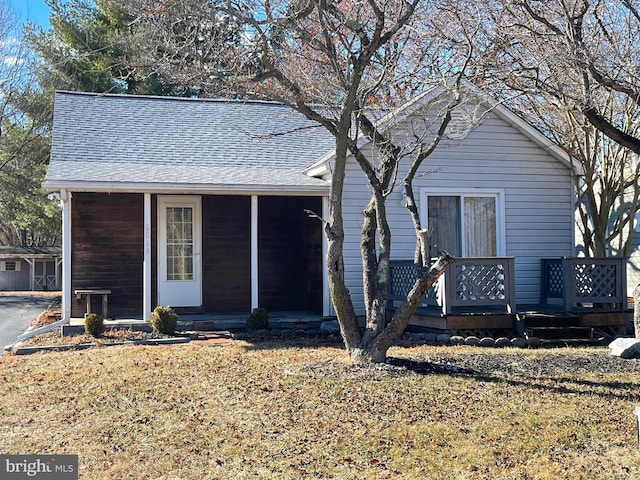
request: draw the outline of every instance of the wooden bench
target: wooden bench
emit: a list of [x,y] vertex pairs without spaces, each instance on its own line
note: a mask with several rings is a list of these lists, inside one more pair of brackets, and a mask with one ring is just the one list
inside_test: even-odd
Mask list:
[[76,289],[74,292],[77,298],[81,299],[83,295],[86,296],[86,314],[91,314],[91,295],[102,295],[102,315],[104,319],[107,319],[108,313],[108,295],[111,294],[111,290],[107,289],[97,288],[88,288],[86,289]]

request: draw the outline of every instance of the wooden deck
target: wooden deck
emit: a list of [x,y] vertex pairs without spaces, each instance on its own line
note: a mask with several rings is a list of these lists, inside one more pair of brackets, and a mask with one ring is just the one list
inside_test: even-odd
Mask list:
[[[568,257],[541,260],[541,279],[540,305],[520,305],[515,302],[515,273],[513,257],[491,257],[487,258],[459,258],[430,289],[421,306],[410,319],[409,327],[452,333],[516,336],[578,334],[593,337],[596,333],[602,337],[624,335],[633,317],[626,295],[626,258],[582,258]],[[391,264],[391,272],[388,307],[390,312],[402,302],[415,281],[416,270],[411,260],[393,260]]]
[[435,306],[419,308],[412,317],[409,323],[409,328],[466,335],[471,334],[497,336],[525,336],[556,337],[561,334],[566,335],[613,337],[626,334],[628,325],[632,322],[633,314],[632,310],[622,311],[579,311],[567,312],[554,306],[542,305],[517,305],[515,313],[506,313],[501,309],[497,308],[492,311],[484,307],[482,312],[462,309],[455,310],[450,314],[442,314],[441,309]]

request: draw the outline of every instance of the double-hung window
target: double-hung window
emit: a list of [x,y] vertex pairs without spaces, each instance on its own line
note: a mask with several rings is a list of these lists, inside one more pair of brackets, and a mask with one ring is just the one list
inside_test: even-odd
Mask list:
[[504,229],[503,192],[480,189],[461,193],[450,191],[424,189],[422,199],[423,224],[428,228],[430,234],[429,241],[430,256],[434,257],[444,251],[453,256],[462,257],[492,257],[504,255]]

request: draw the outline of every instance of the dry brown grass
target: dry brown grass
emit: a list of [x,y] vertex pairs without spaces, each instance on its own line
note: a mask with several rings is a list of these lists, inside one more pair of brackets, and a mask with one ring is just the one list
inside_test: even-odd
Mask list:
[[0,450],[4,454],[32,453],[79,454],[81,479],[288,479],[311,478],[362,479],[579,479],[636,479],[640,474],[640,455],[633,409],[640,401],[640,364],[636,361],[609,360],[606,349],[542,351],[488,350],[454,347],[393,347],[394,364],[365,368],[350,364],[341,348],[290,342],[251,344],[236,342],[226,346],[184,345],[156,347],[114,347],[70,352],[1,357]]

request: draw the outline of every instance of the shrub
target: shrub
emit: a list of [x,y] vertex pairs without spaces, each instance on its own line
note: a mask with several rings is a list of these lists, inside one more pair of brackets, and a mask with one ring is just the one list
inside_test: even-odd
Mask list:
[[268,329],[269,327],[268,316],[267,311],[263,308],[254,308],[246,321],[246,328],[249,330],[255,330]]
[[104,321],[102,316],[95,313],[90,313],[85,315],[84,323],[85,331],[94,337],[98,337],[102,335],[105,330]]
[[177,326],[178,318],[178,314],[169,306],[157,306],[153,311],[151,317],[151,325],[154,331],[164,334],[170,334],[174,332]]

